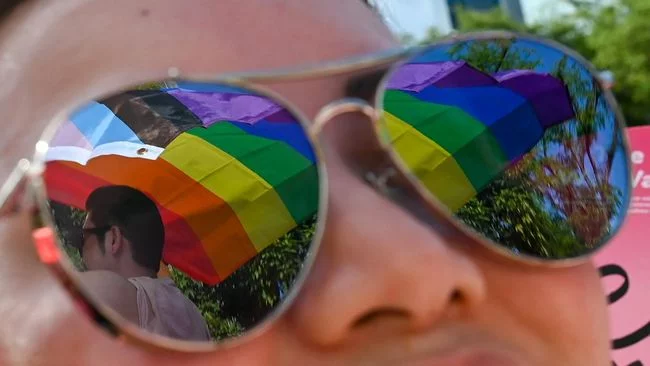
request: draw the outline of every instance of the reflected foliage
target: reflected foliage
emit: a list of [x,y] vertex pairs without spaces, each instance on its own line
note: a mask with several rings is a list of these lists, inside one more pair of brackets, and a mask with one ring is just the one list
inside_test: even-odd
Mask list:
[[448,51],[450,59],[466,61],[474,67],[488,74],[494,74],[500,71],[520,69],[534,69],[540,65],[541,61],[534,53],[534,50],[528,49],[522,49],[517,52],[510,52],[512,46],[515,41],[507,39],[488,41],[459,42],[451,46]]
[[78,244],[82,237],[81,229],[83,225],[86,215],[85,211],[80,210],[70,206],[53,201],[49,201],[48,203],[54,222],[56,233],[62,244],[64,250],[71,262],[78,270],[82,271],[86,269],[77,248]]
[[172,269],[172,277],[184,294],[198,306],[205,318],[212,334],[215,339],[225,339],[239,334],[264,320],[288,293],[299,273],[310,246],[315,228],[315,218],[296,228],[279,239],[219,284],[215,286],[209,286],[191,279],[176,269]]
[[237,319],[239,323],[248,328],[262,321],[264,317],[270,313],[290,291],[308,253],[315,230],[316,221],[314,217],[283,236],[274,243],[232,274],[215,288],[221,298],[228,300],[223,308],[223,314]]
[[576,245],[571,228],[561,216],[542,209],[544,203],[539,195],[532,194],[528,187],[522,185],[515,179],[509,179],[504,176],[496,180],[457,212],[457,216],[474,229],[493,240],[502,243],[506,243],[513,252],[545,257],[564,257],[581,253],[583,248]]

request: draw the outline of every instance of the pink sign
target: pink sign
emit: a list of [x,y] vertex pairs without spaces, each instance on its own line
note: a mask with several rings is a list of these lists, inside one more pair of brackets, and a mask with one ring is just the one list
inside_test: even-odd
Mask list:
[[628,129],[628,135],[630,139],[633,183],[633,192],[628,215],[626,222],[611,244],[597,256],[596,261],[601,271],[603,284],[610,303],[609,307],[611,320],[611,336],[613,348],[613,364],[619,366],[637,366],[650,365],[650,248],[648,244],[650,237],[650,127],[637,127]]

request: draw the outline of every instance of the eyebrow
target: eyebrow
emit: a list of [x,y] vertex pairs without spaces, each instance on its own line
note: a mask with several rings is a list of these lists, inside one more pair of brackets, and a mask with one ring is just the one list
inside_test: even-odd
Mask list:
[[345,86],[345,95],[348,97],[354,97],[362,99],[369,102],[374,102],[375,96],[380,83],[391,67],[386,67],[381,69],[372,71],[361,75],[357,75],[348,80]]

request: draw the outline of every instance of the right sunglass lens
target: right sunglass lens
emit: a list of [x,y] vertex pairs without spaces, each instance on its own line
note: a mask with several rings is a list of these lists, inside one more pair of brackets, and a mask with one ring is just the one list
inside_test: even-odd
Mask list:
[[623,133],[615,107],[609,103],[594,75],[578,60],[553,46],[537,41],[516,38],[472,40],[434,46],[400,66],[388,77],[383,97],[383,124],[393,148],[419,182],[466,225],[512,253],[544,259],[570,259],[590,253],[599,248],[621,225],[629,197],[630,177]]
[[[85,290],[96,300],[110,306],[110,300],[121,296],[123,307],[113,309],[147,331],[175,339],[189,341],[225,340],[240,336],[273,315],[295,289],[310,249],[319,205],[319,178],[316,154],[298,118],[271,97],[230,85],[173,81],[154,83],[123,91],[90,103],[77,110],[58,130],[50,144],[44,176],[52,217],[63,248],[77,268]],[[102,283],[120,283],[137,289],[137,298],[125,292]]]

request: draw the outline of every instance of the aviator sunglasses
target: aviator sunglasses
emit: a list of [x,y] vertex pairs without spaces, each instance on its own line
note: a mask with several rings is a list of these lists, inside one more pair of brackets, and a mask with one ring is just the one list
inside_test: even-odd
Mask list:
[[[243,341],[265,329],[294,299],[314,259],[327,214],[326,162],[318,144],[329,123],[348,123],[337,117],[349,113],[363,114],[366,122],[350,128],[354,140],[353,153],[374,149],[383,152],[386,161],[365,163],[361,179],[426,222],[437,215],[501,257],[532,266],[565,267],[584,263],[608,243],[623,223],[632,188],[623,118],[610,92],[603,88],[593,67],[575,52],[548,40],[500,31],[456,36],[432,45],[396,49],[344,60],[273,71],[232,73],[215,77],[189,78],[179,75],[102,94],[55,119],[38,144],[33,161],[21,161],[0,192],[3,214],[25,209],[27,197],[38,206],[34,235],[41,258],[50,267],[88,315],[115,336],[145,344],[198,351]],[[162,224],[160,253],[151,255],[160,276],[171,279],[204,316],[213,342],[183,340],[155,334],[123,319],[76,278],[84,263],[78,249],[87,213],[120,204],[120,194],[106,194],[101,208],[89,207],[89,196],[110,186],[139,192],[152,202],[152,216]],[[332,77],[347,79],[346,97],[328,104],[311,120],[287,100],[260,84],[314,79]],[[417,197],[419,208],[407,205],[406,197]],[[122,209],[122,221],[128,223],[130,210]]]

